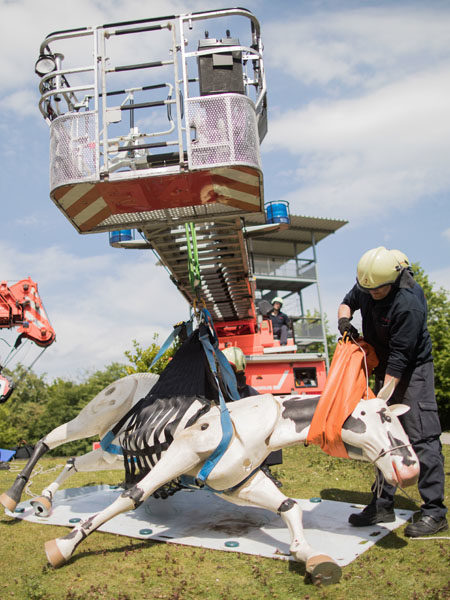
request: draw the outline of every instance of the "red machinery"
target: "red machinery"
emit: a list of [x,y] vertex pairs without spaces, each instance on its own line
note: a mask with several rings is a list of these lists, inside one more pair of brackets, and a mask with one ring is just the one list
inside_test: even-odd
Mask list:
[[320,394],[324,387],[326,376],[325,358],[320,358],[315,354],[296,353],[296,346],[293,338],[288,338],[287,346],[281,347],[279,340],[274,339],[271,320],[263,319],[258,322],[256,318],[243,321],[215,323],[220,349],[230,346],[236,346],[242,349],[247,358],[246,377],[247,383],[261,393],[271,393],[277,395],[300,393]]
[[[38,292],[37,284],[30,277],[23,279],[12,285],[8,286],[6,281],[0,282],[0,329],[8,329],[17,328],[18,334],[13,350],[17,349],[24,339],[28,339],[44,349],[51,345],[55,340],[55,333],[48,319]],[[14,383],[9,377],[0,374],[0,403],[6,401],[14,389]],[[0,364],[0,373],[3,368]]]

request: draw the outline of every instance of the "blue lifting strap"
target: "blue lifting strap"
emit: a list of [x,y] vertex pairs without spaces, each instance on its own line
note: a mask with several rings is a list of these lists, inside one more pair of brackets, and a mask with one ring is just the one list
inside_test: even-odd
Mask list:
[[184,325],[186,325],[187,334],[188,338],[191,334],[193,329],[192,324],[192,317],[189,321],[180,323],[179,325],[175,326],[171,333],[162,345],[156,356],[154,358],[149,368],[150,370],[154,365],[163,355],[167,351],[174,341],[175,337],[179,335]]
[[112,440],[116,437],[112,430],[105,434],[105,435],[100,442],[100,447],[101,445],[102,450],[108,452],[112,454],[123,455],[122,448],[118,445],[112,444]]
[[[215,450],[208,458],[203,465],[197,477],[198,480],[204,483],[227,449],[231,440],[233,432],[232,424],[229,412],[224,399],[217,376],[217,370],[214,358],[214,354],[220,362],[219,355],[221,353],[218,347],[218,340],[212,322],[211,316],[207,310],[203,308],[203,315],[212,335],[214,341],[211,343],[208,332],[198,336],[201,342],[217,384],[219,396],[219,402],[220,416],[222,431],[222,438],[219,444]],[[227,368],[224,368],[224,379],[228,379],[226,384],[227,388],[231,388],[231,396],[233,400],[239,399],[237,389],[235,376],[226,358],[223,355],[223,360],[227,362]],[[232,378],[229,376],[231,371]]]
[[[216,449],[207,459],[199,473],[197,479],[204,483],[227,449],[232,437],[233,429],[228,409],[225,402],[217,376],[216,357],[220,367],[223,382],[230,398],[234,401],[239,399],[235,374],[223,353],[219,350],[218,339],[213,324],[212,317],[207,309],[202,309],[202,317],[208,328],[203,335],[198,335],[217,385],[219,396],[219,404],[222,432],[222,438]],[[100,445],[103,450],[113,454],[123,454],[121,447],[111,443],[117,434],[110,430],[100,441]],[[167,350],[181,330],[183,323],[175,328],[161,347],[150,367],[154,365]],[[192,334],[192,318],[186,325],[188,335]],[[213,340],[211,344],[209,332]]]

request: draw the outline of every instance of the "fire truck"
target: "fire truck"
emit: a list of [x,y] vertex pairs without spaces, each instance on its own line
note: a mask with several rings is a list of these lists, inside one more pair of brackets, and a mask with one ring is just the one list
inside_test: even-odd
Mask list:
[[[221,347],[240,346],[247,357],[247,379],[258,391],[285,394],[297,390],[307,393],[320,393],[324,384],[328,358],[317,274],[316,243],[346,222],[290,215],[286,202],[264,202],[260,145],[267,133],[267,95],[260,24],[250,10],[235,8],[104,24],[50,33],[42,42],[35,68],[40,80],[40,111],[50,127],[50,197],[61,212],[81,234],[108,232],[111,246],[120,248],[151,249],[166,268],[173,283],[193,308],[202,303],[212,315]],[[275,340],[267,309],[273,297],[281,295],[290,312],[293,329],[285,347]],[[304,310],[303,293],[309,286],[317,290],[319,308],[313,315]],[[304,250],[312,250],[313,258],[303,259]]]

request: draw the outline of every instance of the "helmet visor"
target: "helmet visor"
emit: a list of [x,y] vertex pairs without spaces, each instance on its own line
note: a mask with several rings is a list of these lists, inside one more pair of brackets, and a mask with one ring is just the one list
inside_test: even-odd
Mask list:
[[361,285],[358,279],[359,278],[356,278],[356,282],[358,289],[365,293],[369,294],[372,291],[377,290],[385,286],[394,285],[398,278],[399,277],[394,281],[389,282],[385,282],[377,286],[373,287],[365,287]]

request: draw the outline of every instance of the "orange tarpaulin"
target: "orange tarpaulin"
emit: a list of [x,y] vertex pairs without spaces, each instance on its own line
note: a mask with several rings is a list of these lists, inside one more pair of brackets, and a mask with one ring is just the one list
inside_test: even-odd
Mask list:
[[337,344],[324,389],[313,417],[307,439],[307,443],[319,445],[330,456],[349,458],[341,437],[342,425],[362,398],[373,398],[374,394],[367,385],[366,372],[364,361],[365,356],[367,363],[367,369],[369,376],[378,362],[374,349],[367,343],[363,341],[354,342],[341,340]]

